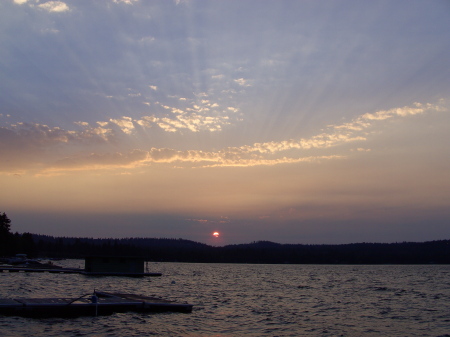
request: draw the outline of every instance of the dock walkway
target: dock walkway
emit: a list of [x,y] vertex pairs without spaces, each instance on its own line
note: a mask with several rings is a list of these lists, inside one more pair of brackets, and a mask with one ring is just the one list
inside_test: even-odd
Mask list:
[[58,267],[52,268],[44,268],[22,267],[0,266],[0,272],[31,272],[29,273],[45,272],[59,274],[80,274],[90,276],[117,276],[140,277],[158,277],[163,275],[160,273],[133,273],[111,272],[88,272],[83,269],[71,268],[62,268]]
[[12,299],[6,298],[0,298],[0,314],[27,317],[60,317],[108,315],[117,312],[126,312],[130,311],[141,312],[162,312],[167,311],[187,313],[192,312],[193,304],[176,303],[171,301],[134,294],[112,293],[101,292],[95,291],[95,297],[84,295],[78,298],[16,298]]

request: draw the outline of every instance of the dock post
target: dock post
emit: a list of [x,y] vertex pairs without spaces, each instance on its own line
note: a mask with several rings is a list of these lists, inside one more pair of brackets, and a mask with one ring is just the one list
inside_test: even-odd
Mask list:
[[92,296],[91,295],[91,300],[95,305],[95,315],[97,318],[98,314],[98,298],[95,292],[95,289],[94,292]]

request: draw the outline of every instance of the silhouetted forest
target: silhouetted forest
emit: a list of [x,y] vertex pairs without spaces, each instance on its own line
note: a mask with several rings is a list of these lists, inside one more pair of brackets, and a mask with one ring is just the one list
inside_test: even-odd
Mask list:
[[362,243],[330,245],[281,244],[265,241],[260,241],[247,244],[228,245],[223,247],[215,247],[200,243],[183,239],[151,238],[100,239],[86,238],[57,237],[27,233],[20,234],[11,232],[10,220],[5,213],[0,213],[0,256],[13,256],[20,253],[25,254],[29,257],[56,258],[81,258],[92,255],[111,256],[134,256],[145,257],[148,261],[169,262],[233,263],[303,264],[450,264],[450,240],[442,240],[419,243],[415,242],[389,243]]
[[37,251],[34,242],[32,234],[28,233],[18,234],[20,233],[11,233],[11,221],[5,213],[0,212],[0,257],[5,256],[11,256],[16,254],[22,252],[26,253],[30,255],[37,255]]
[[364,243],[328,245],[280,244],[266,241],[262,241],[245,244],[228,245],[223,247],[215,247],[200,243],[182,239],[129,238],[125,239],[104,239],[55,237],[40,235],[32,235],[35,253],[40,256],[70,258],[80,258],[90,255],[114,255],[141,256],[150,261],[220,263],[256,263],[279,264],[287,263],[298,264],[428,264],[432,263],[441,264],[450,264],[450,240],[433,241],[421,243],[407,242],[386,244],[382,243]]

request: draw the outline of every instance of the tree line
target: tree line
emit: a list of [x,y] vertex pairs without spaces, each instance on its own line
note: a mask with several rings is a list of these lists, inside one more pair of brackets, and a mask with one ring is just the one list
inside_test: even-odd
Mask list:
[[440,264],[450,264],[450,240],[433,241],[420,243],[414,242],[390,243],[362,243],[330,245],[281,244],[265,241],[261,241],[244,244],[228,245],[221,248],[183,239],[149,238],[101,239],[85,238],[53,237],[32,234],[32,236],[36,249],[41,255],[68,258],[80,258],[91,255],[130,256],[136,256],[145,257],[148,261],[171,262],[233,263],[256,263],[279,264],[287,263],[298,264],[427,264],[431,263]]
[[18,253],[24,253],[33,256],[38,254],[38,251],[36,249],[32,233],[26,233],[20,234],[11,232],[11,221],[5,213],[0,213],[0,257],[12,256]]
[[450,240],[444,240],[424,242],[378,243],[362,243],[330,245],[280,244],[267,241],[261,241],[244,244],[239,244],[216,247],[193,241],[181,239],[159,238],[136,238],[108,239],[57,237],[29,233],[19,234],[10,232],[10,222],[4,212],[0,217],[0,256],[13,255],[20,253],[24,253],[31,257],[81,258],[94,255],[109,256],[136,256],[143,257],[149,261],[168,262],[232,263],[305,264],[450,264]]

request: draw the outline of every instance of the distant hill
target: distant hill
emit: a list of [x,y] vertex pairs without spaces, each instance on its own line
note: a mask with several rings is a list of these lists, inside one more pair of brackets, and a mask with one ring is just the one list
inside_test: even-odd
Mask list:
[[303,264],[450,264],[450,240],[431,241],[422,243],[414,242],[390,243],[362,243],[330,245],[281,244],[268,241],[259,241],[246,244],[229,245],[222,247],[214,247],[205,244],[183,239],[150,238],[99,239],[87,238],[55,237],[35,234],[31,234],[35,247],[36,255],[50,257],[79,258],[89,255],[116,255],[141,256],[151,261],[226,263],[257,263],[280,264],[284,263]]

